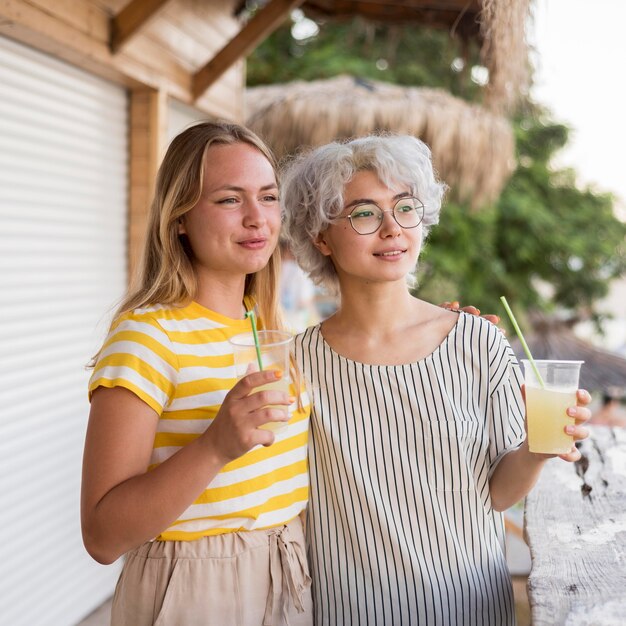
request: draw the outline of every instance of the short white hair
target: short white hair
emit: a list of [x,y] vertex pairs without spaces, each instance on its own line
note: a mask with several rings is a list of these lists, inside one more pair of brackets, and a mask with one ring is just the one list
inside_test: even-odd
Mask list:
[[281,199],[285,216],[284,229],[291,249],[299,264],[316,284],[322,285],[332,293],[338,293],[338,281],[333,262],[316,248],[313,242],[344,209],[344,187],[358,171],[374,171],[382,183],[391,188],[406,186],[424,205],[424,218],[422,224],[423,242],[429,234],[430,227],[438,223],[440,209],[446,185],[438,181],[433,169],[430,150],[424,142],[412,136],[404,135],[376,135],[341,143],[334,142],[315,149],[299,156],[286,165],[281,176]]

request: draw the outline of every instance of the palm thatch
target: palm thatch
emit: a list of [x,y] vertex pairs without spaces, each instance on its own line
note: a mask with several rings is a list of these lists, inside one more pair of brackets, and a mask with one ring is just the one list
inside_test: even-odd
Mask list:
[[454,97],[441,89],[401,87],[387,83],[354,79],[348,75],[330,79],[309,82],[297,81],[288,84],[256,87],[247,89],[248,126],[266,140],[280,158],[306,147],[321,145],[328,142],[384,131],[410,134],[419,137],[430,146],[439,176],[450,186],[454,195],[477,206],[496,199],[514,168],[514,136],[508,120],[481,107]]
[[[606,395],[615,395],[617,390],[626,391],[626,358],[598,347],[577,337],[569,325],[560,321],[543,318],[535,318],[532,331],[526,338],[531,353],[535,359],[581,360],[585,362],[581,369],[580,382],[580,387],[592,392],[600,392]],[[518,359],[526,358],[521,344],[517,338],[511,338],[510,343]]]
[[489,72],[489,81],[487,90],[486,105],[494,111],[509,111],[513,109],[520,96],[527,91],[529,80],[528,49],[525,34],[525,28],[529,16],[530,0],[482,0],[481,27],[483,42],[481,53]]

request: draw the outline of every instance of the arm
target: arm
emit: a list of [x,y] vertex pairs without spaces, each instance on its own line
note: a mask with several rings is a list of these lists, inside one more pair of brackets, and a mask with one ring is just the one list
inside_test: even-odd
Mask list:
[[94,390],[84,452],[81,500],[81,519],[84,543],[91,556],[99,562],[109,564],[127,551],[156,536],[174,522],[208,485],[225,464],[239,457],[256,445],[271,445],[275,435],[257,427],[269,421],[285,421],[289,419],[285,410],[262,408],[269,404],[289,405],[288,395],[278,391],[252,392],[254,388],[275,380],[275,372],[266,371],[248,375],[238,382],[228,394],[211,426],[194,441],[186,445],[152,471],[147,472],[158,421],[157,413],[133,393],[121,387],[107,388],[100,387]]
[[[528,450],[527,438],[520,447],[506,454],[499,462],[490,479],[490,493],[493,508],[497,511],[503,511],[511,506],[527,495],[534,486],[547,459],[552,458],[556,455],[535,454]],[[568,434],[573,435],[574,441],[585,439],[588,435],[588,430],[581,425],[591,417],[591,411],[585,407],[591,400],[589,393],[584,390],[577,390],[577,407],[569,407],[568,414],[575,418],[576,424],[564,428]],[[576,462],[582,456],[574,445],[568,454],[558,455],[561,459],[570,462]]]

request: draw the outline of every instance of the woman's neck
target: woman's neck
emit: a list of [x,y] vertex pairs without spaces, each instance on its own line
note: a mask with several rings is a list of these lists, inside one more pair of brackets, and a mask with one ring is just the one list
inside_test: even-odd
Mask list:
[[393,366],[416,362],[431,354],[442,342],[451,331],[458,319],[458,315],[411,296],[404,281],[363,286],[354,290],[342,288],[342,303],[337,313],[322,325],[322,334],[325,340],[335,352],[353,361],[375,365]]
[[332,319],[332,324],[335,328],[355,332],[362,332],[369,336],[393,333],[396,329],[404,327],[409,320],[415,322],[416,309],[419,309],[420,301],[410,295],[407,285],[403,280],[392,283],[385,283],[349,286],[343,285],[341,291],[341,306]]
[[197,274],[197,291],[194,301],[209,309],[232,319],[241,319],[245,313],[243,305],[244,292],[245,288],[245,276],[241,277],[226,276],[202,273]]

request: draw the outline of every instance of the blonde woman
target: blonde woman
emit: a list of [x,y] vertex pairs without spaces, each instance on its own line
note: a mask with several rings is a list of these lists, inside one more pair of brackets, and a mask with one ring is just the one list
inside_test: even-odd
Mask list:
[[[429,229],[437,223],[444,188],[434,176],[429,149],[418,139],[404,135],[366,138],[323,146],[297,159],[284,173],[281,190],[291,248],[302,267],[315,282],[341,294],[337,314],[295,338],[296,361],[314,389],[309,467],[311,486],[307,523],[315,624],[333,626],[370,624],[499,626],[515,624],[512,589],[503,550],[504,528],[501,512],[519,500],[532,488],[547,457],[529,452],[525,439],[524,406],[519,369],[506,339],[493,324],[476,316],[445,310],[410,295],[406,279],[414,270]],[[589,393],[578,391],[578,405],[567,410],[577,423],[569,427],[575,440],[588,436],[581,423],[589,419]],[[581,456],[574,446],[562,459],[575,461]]]
[[[201,123],[182,132],[171,144],[160,168],[148,228],[141,278],[122,303],[97,358],[89,386],[91,410],[84,454],[81,512],[84,545],[95,560],[107,564],[126,554],[125,563],[113,600],[112,624],[139,626],[151,624],[224,625],[310,624],[311,603],[300,516],[308,497],[307,467],[308,409],[303,401],[277,391],[253,391],[276,378],[272,372],[253,372],[237,383],[228,339],[251,328],[245,311],[255,306],[262,326],[280,329],[278,310],[278,238],[281,221],[274,161],[268,149],[252,132],[233,124]],[[289,420],[287,431],[279,436],[258,427],[267,422]]]

